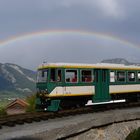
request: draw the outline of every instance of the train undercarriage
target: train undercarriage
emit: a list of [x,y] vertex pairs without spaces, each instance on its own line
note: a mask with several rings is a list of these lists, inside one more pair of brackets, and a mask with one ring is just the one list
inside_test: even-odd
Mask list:
[[[39,111],[56,111],[68,109],[76,108],[85,106],[89,100],[92,100],[92,96],[82,96],[78,97],[72,96],[73,97],[68,97],[54,98],[38,97],[37,96],[36,109]],[[127,102],[138,102],[140,99],[140,93],[130,93],[132,94],[128,93],[122,94],[123,93],[119,94],[117,93],[115,94],[111,94],[111,96],[110,100],[107,101],[120,100],[125,100]],[[97,103],[97,101],[94,102],[94,100],[91,102],[95,103]]]

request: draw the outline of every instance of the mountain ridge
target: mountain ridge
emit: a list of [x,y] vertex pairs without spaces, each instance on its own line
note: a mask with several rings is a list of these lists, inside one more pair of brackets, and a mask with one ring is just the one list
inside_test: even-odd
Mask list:
[[12,97],[12,93],[14,93],[14,95],[21,96],[25,97],[23,96],[29,95],[34,92],[35,92],[35,86],[36,76],[36,72],[22,67],[15,64],[9,63],[0,63],[0,96],[6,96],[7,93],[9,96],[10,92]]
[[101,63],[109,63],[120,64],[129,65],[133,65],[140,66],[140,63],[138,63],[130,62],[123,58],[113,58],[115,59],[110,59],[102,60]]

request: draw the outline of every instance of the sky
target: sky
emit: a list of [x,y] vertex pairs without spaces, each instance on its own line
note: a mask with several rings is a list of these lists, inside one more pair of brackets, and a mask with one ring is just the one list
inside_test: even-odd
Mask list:
[[14,63],[27,68],[35,70],[41,62],[60,62],[93,63],[97,63],[105,59],[118,58],[124,58],[132,62],[140,62],[140,26],[140,17],[139,19],[140,11],[140,0],[131,1],[133,0],[0,0],[0,63]]

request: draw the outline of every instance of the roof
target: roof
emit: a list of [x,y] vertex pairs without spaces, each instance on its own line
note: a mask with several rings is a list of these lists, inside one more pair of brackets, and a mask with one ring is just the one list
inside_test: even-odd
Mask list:
[[19,99],[17,99],[12,102],[8,104],[6,108],[10,108],[12,106],[16,104],[18,104],[24,107],[27,107],[29,104],[23,100]]
[[125,70],[125,69],[132,70],[140,70],[140,66],[132,65],[117,64],[103,63],[91,64],[75,63],[44,63],[42,64],[38,67],[38,71],[39,69],[52,68],[91,68],[106,69],[118,69],[122,70],[120,69]]

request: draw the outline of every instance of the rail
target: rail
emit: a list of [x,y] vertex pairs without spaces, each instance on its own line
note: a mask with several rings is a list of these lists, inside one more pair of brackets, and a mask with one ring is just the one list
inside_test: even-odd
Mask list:
[[[105,111],[114,109],[129,108],[136,107],[140,107],[140,102],[131,102],[129,103],[126,102],[122,103],[115,103],[103,104],[88,106],[84,106],[86,107],[72,109],[59,111],[57,112],[39,112],[29,113],[13,115],[9,115],[2,117],[0,117],[0,128],[5,125],[11,127],[15,126],[17,124],[31,123],[35,121],[39,122],[38,121],[51,119],[63,117],[73,115],[83,114],[90,113]],[[139,119],[140,119],[140,118],[136,118]]]

